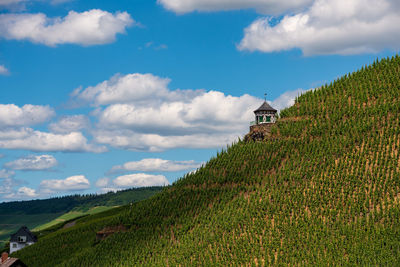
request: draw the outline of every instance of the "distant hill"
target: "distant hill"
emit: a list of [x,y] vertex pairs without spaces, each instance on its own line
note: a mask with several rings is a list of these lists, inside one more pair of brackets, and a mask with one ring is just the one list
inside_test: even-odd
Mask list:
[[294,106],[282,111],[269,140],[262,142],[237,142],[223,151],[194,173],[188,174],[167,189],[149,199],[137,203],[78,219],[73,227],[58,230],[40,239],[38,243],[14,254],[30,266],[227,266],[301,265],[312,266],[369,265],[400,266],[400,57],[396,56],[372,64],[298,97]]
[[161,191],[163,187],[147,187],[145,188],[129,189],[116,192],[110,192],[105,194],[73,195],[40,200],[20,201],[0,203],[0,248],[9,240],[10,234],[14,232],[23,225],[27,225],[30,229],[38,230],[79,217],[89,214],[101,212],[116,206],[124,205],[142,200],[148,198],[156,193]]

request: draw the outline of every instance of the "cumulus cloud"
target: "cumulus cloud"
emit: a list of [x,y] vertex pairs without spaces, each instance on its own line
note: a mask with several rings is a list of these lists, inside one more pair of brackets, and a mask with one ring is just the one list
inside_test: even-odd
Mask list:
[[135,22],[127,12],[118,12],[114,14],[98,9],[93,9],[80,13],[71,10],[65,18],[50,18],[41,13],[33,14],[26,13],[22,14],[0,14],[0,37],[11,40],[28,40],[34,43],[38,43],[50,46],[55,46],[59,44],[79,44],[84,46],[104,44],[113,42],[116,38],[116,34],[121,33],[125,33],[125,29]]
[[0,75],[8,75],[9,74],[9,70],[3,65],[0,65]]
[[147,158],[139,161],[135,161],[127,162],[122,165],[113,166],[110,172],[118,172],[133,171],[156,172],[158,171],[163,172],[172,172],[195,169],[199,167],[200,163],[195,162],[194,160],[184,161],[174,161],[157,158]]
[[13,104],[0,104],[0,127],[11,126],[25,126],[38,124],[47,121],[56,114],[55,113],[54,110],[48,106],[33,105],[27,104],[21,107],[19,107]]
[[[238,97],[231,96],[217,91],[209,91],[188,100],[165,101],[159,105],[155,105],[139,106],[135,104],[114,104],[109,106],[102,111],[98,117],[100,124],[109,128],[123,128],[134,129],[146,133],[152,133],[156,130],[172,135],[178,133],[194,134],[197,133],[208,133],[216,131],[223,132],[235,132],[243,127],[238,123],[248,121],[252,106],[259,104],[259,99],[249,95],[245,95]],[[150,98],[147,102],[151,102]]]
[[57,161],[53,156],[49,155],[29,155],[29,156],[21,158],[11,162],[5,163],[4,166],[6,168],[15,170],[34,171],[47,170],[57,166],[58,162]]
[[166,78],[162,78],[149,73],[147,74],[134,73],[125,75],[117,74],[110,79],[102,82],[95,86],[91,86],[84,89],[78,88],[72,92],[71,97],[73,102],[86,104],[89,103],[94,106],[105,105],[119,103],[134,103],[137,105],[148,105],[151,100],[154,104],[158,104],[165,100],[169,101],[173,99],[178,100],[189,99],[203,92],[202,90],[183,90],[169,91],[168,86],[170,79]]
[[175,12],[179,14],[191,12],[196,11],[218,11],[225,10],[250,9],[256,9],[258,12],[266,14],[278,14],[286,11],[290,11],[297,10],[303,8],[313,0],[158,0],[158,3],[162,5],[167,9]]
[[276,99],[270,103],[274,108],[280,111],[281,110],[287,107],[294,105],[294,102],[296,98],[297,97],[304,93],[308,91],[309,90],[300,89],[296,89],[298,90],[289,91],[285,92]]
[[17,194],[22,196],[31,197],[37,197],[38,195],[34,189],[26,187],[22,187],[18,189]]
[[165,176],[161,175],[153,175],[142,173],[138,173],[136,174],[132,174],[120,176],[116,178],[113,180],[113,184],[117,187],[121,188],[134,187],[139,187],[158,186],[162,186],[169,185],[169,183]]
[[36,152],[41,151],[51,151],[74,152],[93,152],[98,153],[106,151],[106,148],[89,144],[85,136],[79,132],[73,132],[66,134],[57,134],[38,131],[29,128],[7,129],[0,129],[0,148],[7,149],[18,149],[34,151]]
[[63,117],[57,122],[50,125],[49,128],[53,130],[53,133],[39,131],[25,126],[35,125],[43,123],[47,121],[55,115],[54,110],[48,106],[33,105],[27,104],[21,107],[13,104],[0,104],[0,148],[7,149],[20,149],[34,151],[53,151],[76,152],[104,152],[105,148],[89,144],[85,136],[77,130],[84,128],[88,125],[88,120],[84,115],[69,116]]
[[88,128],[90,123],[88,118],[84,115],[74,115],[70,116],[65,116],[61,118],[56,122],[55,123],[51,123],[49,126],[50,131],[56,133],[67,133],[76,132],[83,129]]
[[6,199],[19,199],[17,200],[23,199],[27,199],[37,197],[40,195],[34,189],[27,187],[22,187],[18,189],[17,192],[10,193],[3,196]]
[[83,175],[75,175],[77,176],[72,176],[62,180],[44,180],[41,182],[39,187],[41,192],[46,193],[58,192],[63,191],[77,191],[84,190],[90,188],[90,183],[88,179]]
[[271,26],[269,17],[258,19],[245,29],[245,34],[238,47],[241,50],[269,52],[275,52],[297,48],[302,50],[304,55],[334,54],[343,55],[376,52],[386,49],[398,50],[400,46],[400,39],[398,33],[400,29],[400,5],[397,0],[315,0],[310,8],[305,11],[296,14],[284,16],[278,24]]
[[177,148],[218,148],[233,142],[243,135],[248,129],[246,127],[250,120],[243,125],[243,133],[227,133],[205,134],[170,135],[152,134],[139,134],[131,130],[98,130],[93,133],[95,141],[101,144],[107,144],[118,148],[139,151],[146,151],[155,152]]
[[[170,80],[166,78],[161,78],[151,74],[135,74],[117,75],[108,80],[84,89],[80,88],[74,91],[71,96],[74,101],[82,101],[97,108],[93,114],[99,119],[91,133],[95,142],[123,149],[153,151],[158,151],[175,148],[209,148],[220,147],[233,142],[245,134],[248,130],[248,123],[253,120],[253,111],[261,104],[262,100],[246,94],[241,96],[230,96],[218,91],[192,90],[169,90],[168,85]],[[279,107],[284,106],[281,100]]]

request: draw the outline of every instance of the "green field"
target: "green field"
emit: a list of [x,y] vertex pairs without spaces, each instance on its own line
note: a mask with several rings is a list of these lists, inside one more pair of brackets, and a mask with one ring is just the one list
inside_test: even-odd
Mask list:
[[25,226],[34,231],[41,231],[49,227],[80,217],[101,212],[117,206],[142,200],[147,198],[161,191],[162,187],[147,187],[149,188],[130,189],[117,192],[113,192],[97,195],[76,195],[50,199],[26,201],[14,202],[0,203],[0,250],[9,241],[10,235],[16,232],[21,226]]
[[30,214],[12,214],[12,216],[1,214],[0,217],[0,248],[4,247],[4,244],[8,242],[11,234],[15,233],[21,226],[26,226],[31,229],[37,227],[45,222],[51,221],[55,219],[63,214],[61,211],[57,213],[52,213]]
[[93,207],[86,211],[71,211],[62,215],[47,223],[39,225],[32,229],[32,231],[40,231],[58,224],[66,222],[82,216],[94,214],[108,210],[112,208],[115,208],[116,206],[112,207],[100,206],[96,207]]

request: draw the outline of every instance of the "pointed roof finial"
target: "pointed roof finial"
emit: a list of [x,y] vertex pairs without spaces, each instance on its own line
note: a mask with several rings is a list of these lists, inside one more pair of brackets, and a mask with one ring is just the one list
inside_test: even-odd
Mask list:
[[264,93],[264,99],[266,103],[266,99],[267,93]]

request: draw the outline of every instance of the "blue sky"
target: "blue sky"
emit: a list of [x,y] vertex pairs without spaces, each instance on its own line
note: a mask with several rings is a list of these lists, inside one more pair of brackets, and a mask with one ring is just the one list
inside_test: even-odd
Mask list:
[[132,1],[0,0],[0,201],[7,201],[48,197],[77,193],[89,193],[143,186],[168,184],[205,162],[219,150],[245,134],[253,117],[252,111],[260,106],[265,92],[274,108],[281,109],[291,105],[294,97],[306,90],[318,87],[379,58],[394,55],[400,47],[400,6],[395,0],[305,0],[293,1],[253,0],[136,0]]

